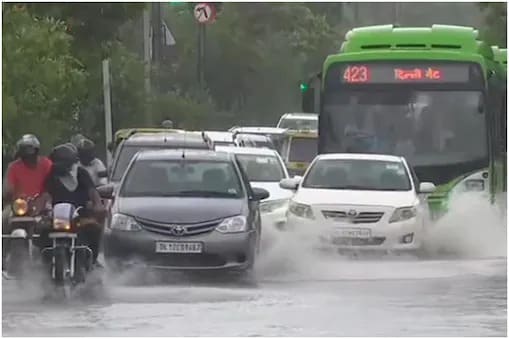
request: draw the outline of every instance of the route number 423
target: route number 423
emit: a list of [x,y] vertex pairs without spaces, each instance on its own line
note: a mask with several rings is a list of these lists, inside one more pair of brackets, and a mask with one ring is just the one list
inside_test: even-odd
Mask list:
[[348,66],[345,70],[343,75],[343,79],[348,83],[361,83],[369,81],[369,71],[367,67],[365,66]]

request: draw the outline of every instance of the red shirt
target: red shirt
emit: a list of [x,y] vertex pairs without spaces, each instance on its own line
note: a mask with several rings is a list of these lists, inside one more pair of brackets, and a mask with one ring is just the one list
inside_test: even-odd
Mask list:
[[33,168],[27,166],[20,160],[13,161],[7,171],[7,179],[8,183],[13,190],[14,197],[30,197],[45,192],[45,183],[49,174],[50,174],[52,167],[52,163],[50,159],[46,157],[40,157],[37,166]]

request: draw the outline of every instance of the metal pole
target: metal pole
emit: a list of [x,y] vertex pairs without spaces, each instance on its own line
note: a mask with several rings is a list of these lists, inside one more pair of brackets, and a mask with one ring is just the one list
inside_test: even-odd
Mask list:
[[354,19],[354,26],[356,27],[360,26],[359,19],[359,3],[357,2],[353,2]]
[[394,2],[393,5],[393,21],[395,25],[398,25],[399,23],[399,7],[400,3],[398,2]]
[[206,55],[206,53],[205,55],[207,49],[205,43],[207,40],[207,29],[206,25],[200,25],[202,26],[201,45],[201,82],[202,88],[205,88],[205,71],[207,70]]
[[[145,82],[145,96],[147,104],[150,97],[151,88],[150,83],[150,71],[151,67],[150,50],[151,43],[150,38],[150,9],[147,5],[143,11],[143,57],[145,64],[145,76],[144,74]],[[147,126],[151,126],[152,122],[152,115],[148,104],[145,111],[145,122]]]
[[112,124],[111,101],[110,74],[109,58],[102,61],[103,79],[104,104],[105,114],[105,142],[107,158],[107,165],[110,166],[111,164],[112,156],[109,151],[108,148],[109,143],[112,142]]
[[205,84],[204,81],[204,68],[205,68],[204,64],[205,46],[204,42],[205,38],[205,25],[203,24],[198,24],[198,50],[197,71],[199,85],[203,88]]

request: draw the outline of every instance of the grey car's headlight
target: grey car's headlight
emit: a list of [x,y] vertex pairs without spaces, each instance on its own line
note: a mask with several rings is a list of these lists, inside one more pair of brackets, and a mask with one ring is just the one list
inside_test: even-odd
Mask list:
[[119,230],[124,231],[138,231],[142,230],[142,229],[135,219],[129,216],[122,214],[114,214],[111,221],[111,229]]
[[232,217],[224,219],[219,225],[216,229],[218,231],[222,233],[234,233],[245,232],[247,229],[247,220],[245,216],[234,216],[236,217]]
[[389,223],[392,223],[407,220],[413,218],[417,215],[417,208],[415,207],[403,207],[401,208],[397,208],[394,212],[389,221]]
[[279,199],[281,200],[264,201],[260,203],[260,212],[263,213],[270,213],[278,209],[283,208],[287,208],[288,206],[289,199]]
[[485,188],[484,181],[483,179],[469,179],[464,182],[464,187],[466,191],[484,191]]
[[313,210],[312,212],[311,206],[305,204],[297,203],[293,201],[292,200],[289,204],[288,212],[297,216],[304,218],[310,219],[314,219]]

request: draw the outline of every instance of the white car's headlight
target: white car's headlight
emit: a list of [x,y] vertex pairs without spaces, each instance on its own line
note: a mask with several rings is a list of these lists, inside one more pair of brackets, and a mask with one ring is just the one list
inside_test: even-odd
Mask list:
[[293,201],[292,200],[289,204],[288,211],[290,213],[303,218],[314,219],[313,210],[312,212],[311,206],[305,204],[297,203]]
[[236,217],[232,217],[224,219],[216,229],[218,231],[222,233],[234,233],[245,232],[247,229],[247,220],[245,216],[234,216]]
[[417,208],[415,207],[404,207],[400,208],[397,208],[394,212],[389,221],[389,223],[392,223],[407,220],[412,218],[416,216],[417,214]]
[[260,203],[260,212],[263,213],[270,213],[278,209],[283,208],[287,208],[288,206],[289,199],[279,199],[281,200],[264,201]]
[[129,216],[122,214],[114,214],[111,221],[111,229],[119,230],[124,231],[138,231],[142,230],[142,229],[135,219]]

